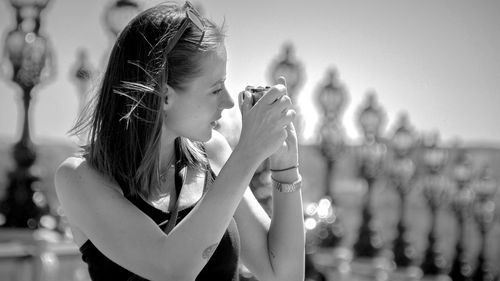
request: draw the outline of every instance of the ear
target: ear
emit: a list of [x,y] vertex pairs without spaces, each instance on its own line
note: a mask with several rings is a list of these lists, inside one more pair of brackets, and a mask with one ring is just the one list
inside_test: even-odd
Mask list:
[[164,94],[164,101],[163,108],[166,110],[172,107],[173,101],[174,101],[175,91],[173,88],[166,84],[165,84],[162,89],[162,93]]

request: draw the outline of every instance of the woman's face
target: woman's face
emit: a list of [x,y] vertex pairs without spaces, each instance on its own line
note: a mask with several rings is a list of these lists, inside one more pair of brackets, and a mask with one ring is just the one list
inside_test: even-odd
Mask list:
[[225,109],[230,108],[234,106],[234,102],[227,90],[224,83],[226,78],[226,64],[227,58],[225,46],[223,44],[201,60],[201,75],[193,79],[184,91],[168,89],[172,92],[168,96],[168,105],[166,111],[166,118],[164,122],[164,128],[169,136],[181,136],[186,137],[194,141],[207,141],[211,138],[215,120],[221,119],[221,112]]

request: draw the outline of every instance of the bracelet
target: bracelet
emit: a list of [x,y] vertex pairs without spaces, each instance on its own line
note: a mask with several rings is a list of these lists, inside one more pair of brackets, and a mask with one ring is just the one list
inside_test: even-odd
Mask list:
[[295,165],[287,168],[281,169],[270,169],[271,172],[280,172],[289,170],[294,169],[299,167],[299,164],[297,164]]
[[272,185],[278,192],[289,193],[294,192],[301,189],[302,185],[302,178],[299,174],[299,177],[295,182],[291,183],[284,183],[277,181],[271,176],[272,181]]

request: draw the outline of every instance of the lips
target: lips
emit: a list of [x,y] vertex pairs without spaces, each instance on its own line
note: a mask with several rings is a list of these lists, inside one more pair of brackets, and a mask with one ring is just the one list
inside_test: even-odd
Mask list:
[[220,123],[219,121],[221,118],[220,114],[219,117],[215,120],[210,123],[214,129],[216,129],[220,128]]
[[220,123],[217,121],[213,121],[210,123],[211,125],[214,129],[219,129],[220,127]]

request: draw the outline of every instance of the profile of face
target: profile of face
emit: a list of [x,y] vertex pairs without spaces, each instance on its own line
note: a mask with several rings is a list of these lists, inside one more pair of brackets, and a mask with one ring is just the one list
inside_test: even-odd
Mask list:
[[97,112],[102,113],[103,124],[112,129],[108,132],[120,139],[128,139],[130,148],[143,151],[154,150],[159,136],[164,135],[170,138],[184,137],[193,141],[207,142],[211,137],[214,121],[220,119],[222,110],[232,107],[234,103],[224,85],[226,74],[226,53],[223,30],[207,19],[201,17],[190,4],[182,6],[172,3],[165,3],[151,8],[141,13],[124,28],[113,48],[99,99]]
[[234,102],[232,98],[225,87],[227,56],[226,49],[223,43],[214,50],[206,53],[200,60],[200,72],[198,76],[191,79],[187,84],[185,89],[174,89],[168,86],[167,95],[168,103],[164,104],[165,116],[163,128],[169,136],[182,136],[190,139],[194,141],[208,141],[211,137],[215,122],[221,118],[221,114],[224,109],[228,109],[234,107]]

